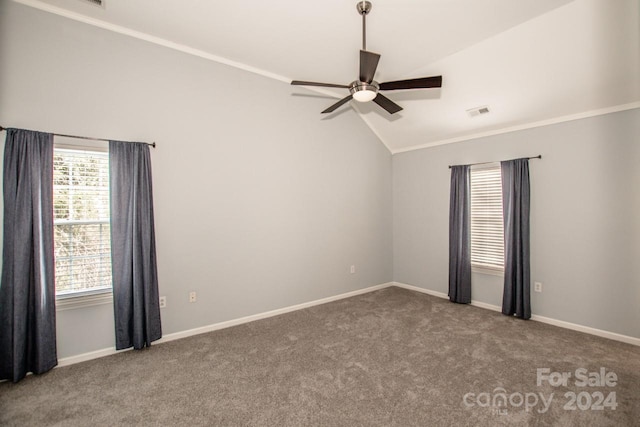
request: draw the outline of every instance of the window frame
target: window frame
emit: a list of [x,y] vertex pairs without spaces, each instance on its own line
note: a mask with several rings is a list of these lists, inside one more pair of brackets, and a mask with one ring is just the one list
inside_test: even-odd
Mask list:
[[[471,249],[471,253],[472,263],[471,261],[472,272],[477,273],[499,276],[504,276],[504,227],[502,233],[502,244],[503,242],[502,251],[503,256],[502,259],[502,266],[496,266],[485,264],[474,263],[473,258],[473,246]],[[473,192],[471,184],[471,176],[474,171],[478,171],[494,169],[498,171],[500,178],[500,184],[501,182],[501,167],[500,162],[490,162],[492,163],[480,164],[471,166],[470,171],[470,240],[472,240],[473,233],[471,224],[473,216],[471,212],[471,207],[472,203],[471,200],[473,197]],[[504,224],[504,215],[502,209],[501,219],[503,227]],[[500,201],[502,202],[501,196],[500,194]]]
[[[56,305],[56,309],[60,311],[87,307],[106,304],[112,304],[113,300],[113,281],[112,286],[108,288],[85,290],[62,294],[55,293]],[[110,148],[107,141],[97,141],[64,137],[55,135],[54,138],[54,150],[59,149],[90,151],[104,153],[108,153]]]

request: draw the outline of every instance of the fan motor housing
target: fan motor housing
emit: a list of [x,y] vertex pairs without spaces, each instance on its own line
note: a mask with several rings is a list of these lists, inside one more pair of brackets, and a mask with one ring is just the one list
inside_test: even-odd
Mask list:
[[356,94],[358,92],[366,91],[373,92],[377,95],[379,89],[379,85],[377,82],[373,81],[370,83],[363,82],[358,80],[352,82],[349,86],[349,90],[352,95]]

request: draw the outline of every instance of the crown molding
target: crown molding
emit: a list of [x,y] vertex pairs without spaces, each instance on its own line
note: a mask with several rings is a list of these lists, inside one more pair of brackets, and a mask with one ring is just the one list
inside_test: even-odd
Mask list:
[[178,43],[139,31],[74,12],[66,9],[48,4],[38,0],[12,0],[15,2],[21,4],[46,12],[67,18],[72,20],[148,42],[174,50],[229,66],[289,84],[291,80],[290,78],[255,67],[239,62],[235,61]]
[[[288,84],[292,82],[290,78],[239,62],[235,61],[178,43],[142,32],[77,13],[66,9],[48,4],[38,0],[11,0],[17,3],[103,29],[151,43],[235,68]],[[417,150],[507,133],[592,117],[611,113],[640,108],[640,101],[614,106],[524,124],[452,138],[444,139],[426,143],[398,149],[393,149],[391,145],[375,128],[367,117],[354,104],[352,107],[382,144],[389,150],[392,155]],[[335,93],[315,87],[306,87],[307,90],[337,98]]]
[[417,150],[454,143],[462,142],[475,139],[518,131],[551,125],[603,115],[618,112],[640,108],[640,101],[631,103],[624,104],[583,112],[569,115],[561,116],[545,120],[527,123],[515,126],[508,127],[454,138],[440,140],[423,144],[400,149],[392,150],[392,154],[395,154]]

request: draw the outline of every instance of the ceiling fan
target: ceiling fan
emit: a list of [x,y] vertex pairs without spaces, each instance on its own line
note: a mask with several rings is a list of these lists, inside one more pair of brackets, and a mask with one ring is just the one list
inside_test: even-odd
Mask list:
[[401,111],[401,107],[383,95],[378,91],[410,89],[437,88],[441,87],[442,81],[442,76],[436,76],[380,83],[373,80],[377,67],[380,55],[366,50],[366,16],[371,10],[372,4],[368,1],[361,1],[356,4],[358,12],[362,17],[362,32],[363,46],[360,52],[360,70],[359,79],[354,81],[347,85],[292,80],[291,85],[330,87],[349,89],[350,94],[321,112],[324,113],[331,113],[339,107],[352,99],[361,102],[373,101],[391,114]]

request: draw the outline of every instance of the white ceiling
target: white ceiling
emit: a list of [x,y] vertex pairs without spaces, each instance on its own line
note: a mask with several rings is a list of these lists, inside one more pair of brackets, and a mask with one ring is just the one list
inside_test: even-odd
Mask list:
[[[367,49],[382,55],[375,80],[386,81],[443,74],[442,89],[384,92],[388,97],[404,107],[404,111],[390,115],[373,103],[359,104],[352,101],[327,117],[339,115],[342,110],[355,107],[365,121],[393,153],[397,152],[609,111],[640,107],[640,0],[372,0],[373,8],[367,19]],[[357,78],[359,50],[361,46],[361,19],[356,10],[356,0],[324,0],[316,2],[293,0],[260,1],[164,0],[105,0],[106,8],[97,7],[83,0],[14,0],[28,5],[234,66],[288,83],[292,79],[347,84]],[[336,101],[327,97],[309,97],[308,102],[317,104],[318,114]],[[465,110],[484,105],[490,106],[490,114],[470,118]],[[283,86],[292,96],[313,93],[311,88]],[[348,91],[321,89],[321,93],[339,98],[346,96]]]

